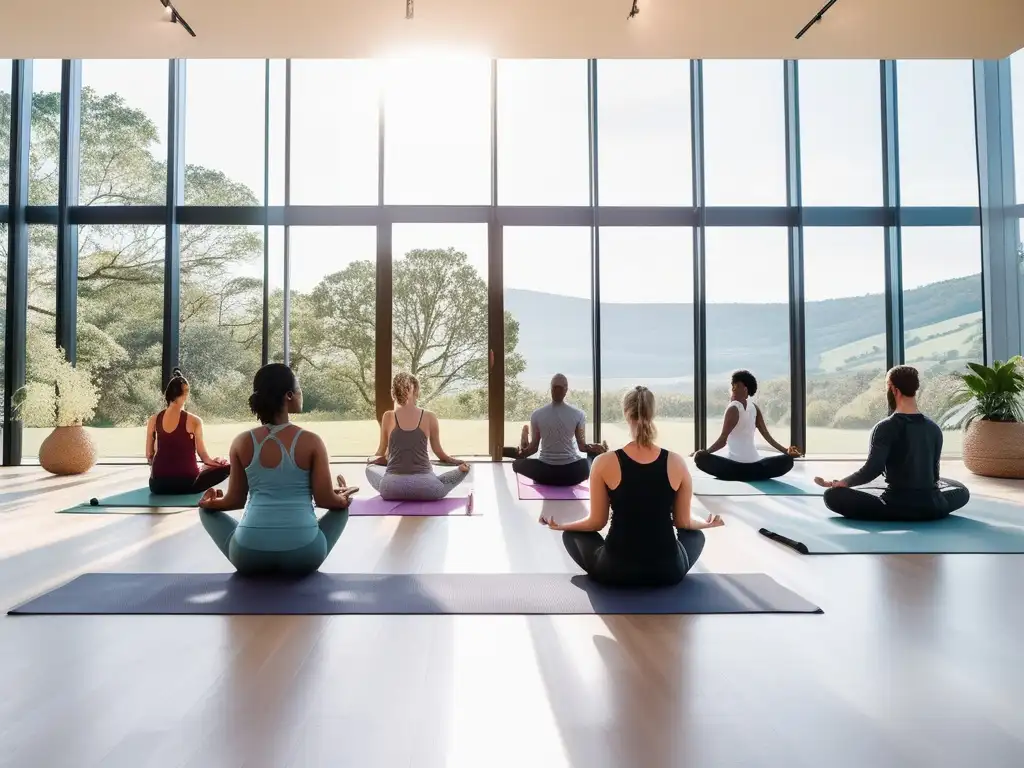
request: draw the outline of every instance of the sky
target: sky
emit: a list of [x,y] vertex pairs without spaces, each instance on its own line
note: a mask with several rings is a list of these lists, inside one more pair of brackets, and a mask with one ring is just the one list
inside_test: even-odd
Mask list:
[[[399,204],[489,204],[489,61],[480,58],[363,61],[294,61],[292,72],[291,203],[375,205],[377,197],[378,92],[385,90],[385,202]],[[689,62],[615,60],[598,62],[599,196],[602,205],[691,205]],[[498,203],[510,205],[584,205],[588,204],[586,64],[581,60],[498,62]],[[782,63],[777,61],[707,61],[704,65],[707,204],[723,206],[786,204]],[[809,61],[800,63],[800,89],[803,199],[806,205],[879,206],[882,202],[877,61]],[[969,61],[911,61],[898,63],[901,193],[904,205],[977,205],[972,65]],[[264,199],[264,61],[196,60],[187,62],[186,162],[219,169]],[[688,302],[692,295],[692,234],[685,228],[603,228],[601,234],[601,294],[606,302]],[[707,230],[707,285],[709,301],[776,302],[787,300],[785,229],[723,228]],[[589,298],[589,232],[585,227],[505,228],[505,286]],[[882,230],[863,228],[805,229],[806,290],[808,301],[881,292],[884,286]],[[906,288],[981,271],[977,228],[903,229],[904,283]],[[292,285],[304,291],[354,259],[373,259],[376,247],[373,228],[318,228],[291,229]],[[115,92],[153,118],[164,142],[167,128],[167,65],[165,61],[83,61],[83,84],[102,94]],[[456,247],[486,275],[487,236],[484,224],[396,225],[392,236],[396,256],[414,247]],[[284,203],[284,61],[273,61],[271,77],[270,204]],[[1013,58],[1017,151],[1024,158],[1024,52]],[[60,63],[40,60],[34,65],[36,91],[59,89]],[[283,232],[271,234],[271,251],[279,262]],[[1017,164],[1018,187],[1024,192],[1024,161]]]

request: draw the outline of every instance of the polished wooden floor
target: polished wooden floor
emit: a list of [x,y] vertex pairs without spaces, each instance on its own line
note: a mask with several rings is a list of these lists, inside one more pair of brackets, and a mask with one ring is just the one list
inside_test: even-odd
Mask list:
[[[0,767],[72,768],[314,768],[322,766],[409,768],[769,766],[857,767],[968,766],[978,768],[1024,766],[1024,556],[800,556],[759,536],[736,520],[711,533],[699,569],[718,572],[764,572],[823,607],[825,615],[485,617],[7,617],[0,620]],[[0,470],[0,594],[5,609],[86,571],[228,571],[192,512],[166,515],[54,515],[57,508],[142,484],[145,467],[99,467],[84,478],[53,478],[32,467]],[[446,519],[354,518],[324,568],[331,572],[526,572],[574,570],[556,535],[537,525],[540,503],[518,501],[504,469],[484,464],[473,469],[478,517]],[[944,473],[967,481],[976,493],[1024,502],[1022,484],[970,478],[952,461]],[[847,465],[802,463],[798,471],[839,476]],[[730,499],[717,497],[706,506],[728,517]],[[546,507],[561,517],[573,516],[574,502]]]

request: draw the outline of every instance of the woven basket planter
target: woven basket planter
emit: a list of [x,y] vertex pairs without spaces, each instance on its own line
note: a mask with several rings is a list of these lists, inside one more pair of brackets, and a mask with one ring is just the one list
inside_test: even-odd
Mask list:
[[54,475],[76,475],[85,473],[95,465],[97,456],[95,446],[88,434],[82,426],[56,427],[44,440],[40,447],[39,458],[41,467]]
[[982,476],[1005,478],[1024,479],[1024,423],[1008,422],[999,422],[979,420],[971,423],[966,430],[963,443],[963,461],[968,470]]

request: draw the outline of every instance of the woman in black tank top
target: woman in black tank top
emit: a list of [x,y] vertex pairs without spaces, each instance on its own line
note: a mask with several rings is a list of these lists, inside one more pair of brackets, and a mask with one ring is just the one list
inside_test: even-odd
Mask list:
[[[646,387],[638,386],[624,396],[623,409],[633,440],[622,449],[598,457],[592,467],[590,512],[587,518],[568,524],[558,524],[551,518],[541,518],[541,523],[563,532],[563,542],[570,556],[594,581],[619,586],[665,586],[678,583],[696,562],[704,546],[703,529],[722,526],[722,519],[716,515],[703,520],[690,517],[692,485],[683,457],[655,445],[654,396]],[[606,539],[599,533],[609,523],[609,511],[611,521]]]

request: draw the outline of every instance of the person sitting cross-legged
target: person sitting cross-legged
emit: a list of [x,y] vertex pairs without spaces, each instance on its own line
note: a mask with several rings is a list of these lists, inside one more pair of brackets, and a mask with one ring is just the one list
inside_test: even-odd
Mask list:
[[550,382],[551,402],[533,412],[529,426],[523,426],[520,447],[503,449],[503,456],[515,459],[512,466],[514,472],[541,485],[558,486],[574,486],[588,479],[593,458],[607,451],[607,444],[588,444],[585,439],[586,417],[582,410],[564,401],[568,393],[568,380],[563,374],[556,374]]
[[[623,411],[632,440],[620,450],[599,457],[592,463],[590,509],[588,517],[561,525],[549,516],[541,515],[540,522],[553,530],[563,531],[563,544],[573,561],[596,582],[623,587],[653,587],[673,585],[681,581],[698,560],[705,543],[704,530],[723,526],[723,518],[714,514],[704,519],[691,516],[692,482],[684,458],[656,445],[655,398],[649,389],[640,385],[626,394],[623,401]],[[599,532],[608,524],[607,538]]]
[[[939,475],[943,436],[939,426],[917,409],[916,395],[920,385],[918,371],[911,366],[897,366],[886,374],[886,394],[891,415],[874,425],[871,436],[869,454],[863,468],[843,479],[828,481],[816,476],[815,483],[826,488],[823,501],[828,509],[847,518],[866,521],[918,522],[940,519],[965,506],[970,498],[969,490],[959,482],[941,479]],[[880,475],[885,477],[885,488],[862,488]]]
[[[748,370],[738,370],[731,375],[731,400],[726,409],[722,431],[717,440],[706,450],[697,451],[693,455],[695,465],[704,472],[721,480],[747,482],[768,480],[782,476],[792,470],[795,457],[802,455],[797,447],[785,448],[772,437],[766,425],[761,411],[751,399],[757,393],[757,380]],[[769,445],[779,451],[778,455],[762,457],[755,446],[754,440],[755,430],[759,432]],[[723,448],[727,448],[726,456],[716,454]]]

